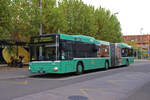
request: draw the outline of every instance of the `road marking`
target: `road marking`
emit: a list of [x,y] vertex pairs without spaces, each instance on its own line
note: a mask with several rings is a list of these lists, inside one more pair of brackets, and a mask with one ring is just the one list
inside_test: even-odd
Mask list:
[[118,86],[117,83],[118,83],[117,80],[108,80],[108,82],[114,85]]
[[0,82],[9,83],[17,84],[24,85],[28,85],[29,84],[28,80],[26,80],[22,82],[14,81],[0,81]]
[[15,84],[27,85],[28,83],[28,81],[26,80],[23,82],[12,82]]

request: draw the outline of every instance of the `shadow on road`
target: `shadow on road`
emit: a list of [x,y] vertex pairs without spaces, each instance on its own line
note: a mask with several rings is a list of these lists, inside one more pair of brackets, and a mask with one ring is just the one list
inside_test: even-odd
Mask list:
[[[47,79],[61,79],[75,76],[79,76],[80,75],[78,75],[75,73],[69,73],[65,74],[41,74],[29,76],[29,78],[34,78]],[[104,69],[96,69],[94,70],[90,70],[86,71],[82,74],[80,76],[84,75],[87,74],[97,72],[108,71]],[[120,67],[116,67],[110,68],[107,70],[112,70],[118,68],[116,69],[125,67],[127,66],[122,66]]]

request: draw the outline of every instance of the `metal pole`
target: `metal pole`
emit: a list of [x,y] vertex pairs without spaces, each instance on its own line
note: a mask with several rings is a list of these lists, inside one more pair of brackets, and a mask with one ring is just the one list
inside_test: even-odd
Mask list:
[[42,24],[40,24],[40,35],[42,35]]
[[[142,35],[143,28],[140,29],[141,39],[142,41],[140,42],[143,42],[143,33]],[[142,58],[142,44],[141,46],[141,60]]]
[[149,53],[149,45],[150,47],[149,42],[150,44],[149,40],[150,42],[149,38],[149,34],[147,34],[148,38],[148,57],[149,59],[149,55],[150,51]]
[[139,56],[138,49],[136,51],[137,53],[136,58],[138,59]]
[[[40,13],[42,16],[42,0],[40,0]],[[40,35],[42,35],[42,22],[40,25]]]
[[141,60],[142,58],[142,46],[141,48]]
[[[40,15],[42,15],[42,0],[40,0]],[[40,45],[39,49],[40,53],[39,51],[40,55],[39,53],[40,58],[42,55],[42,47]],[[40,23],[40,30],[39,34],[42,35],[42,23]]]
[[56,34],[56,52],[55,50],[56,54],[56,62],[57,60],[57,54],[58,56],[57,51],[57,42],[58,38],[57,40],[58,36]]

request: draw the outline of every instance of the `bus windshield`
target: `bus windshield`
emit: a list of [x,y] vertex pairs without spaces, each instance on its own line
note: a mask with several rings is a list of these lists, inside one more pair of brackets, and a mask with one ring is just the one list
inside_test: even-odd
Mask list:
[[57,40],[58,40],[56,35],[52,35],[54,36],[42,37],[33,37],[31,40],[30,49],[30,53],[31,61],[53,61],[58,59],[58,44]]

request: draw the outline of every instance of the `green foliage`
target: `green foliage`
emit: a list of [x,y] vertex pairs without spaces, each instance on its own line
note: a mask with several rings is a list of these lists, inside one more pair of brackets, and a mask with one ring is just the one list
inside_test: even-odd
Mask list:
[[[138,48],[135,41],[128,41],[124,42],[127,43],[127,44],[132,46],[134,49],[138,49]],[[140,48],[139,47],[139,49],[140,49]]]
[[120,23],[115,15],[110,13],[110,11],[100,7],[100,8],[95,9],[94,7],[90,5],[84,4],[82,0],[61,0],[57,2],[55,1],[57,0],[42,0],[42,9],[40,8],[39,1],[41,0],[0,0],[0,37],[5,37],[17,40],[26,41],[28,41],[31,36],[39,34],[40,24],[44,25],[43,26],[43,34],[46,33],[57,33],[58,29],[59,31],[60,29],[61,33],[70,34],[81,34],[91,36],[96,38],[97,39],[113,42],[120,42],[122,41],[121,37],[122,35],[120,25]]
[[106,9],[99,7],[101,8],[96,9],[95,13],[95,17],[96,21],[95,21],[96,23],[95,24],[97,28],[97,32],[96,34],[98,38],[99,39],[108,41],[113,42],[120,42],[121,40],[122,33],[121,32],[120,23],[115,15],[111,14],[112,13],[108,10],[104,10]]
[[0,0],[0,37],[5,37],[5,38],[9,35],[10,31],[10,24],[11,26],[10,20],[10,16],[9,18],[10,14],[9,7],[8,6],[10,2],[10,0]]

